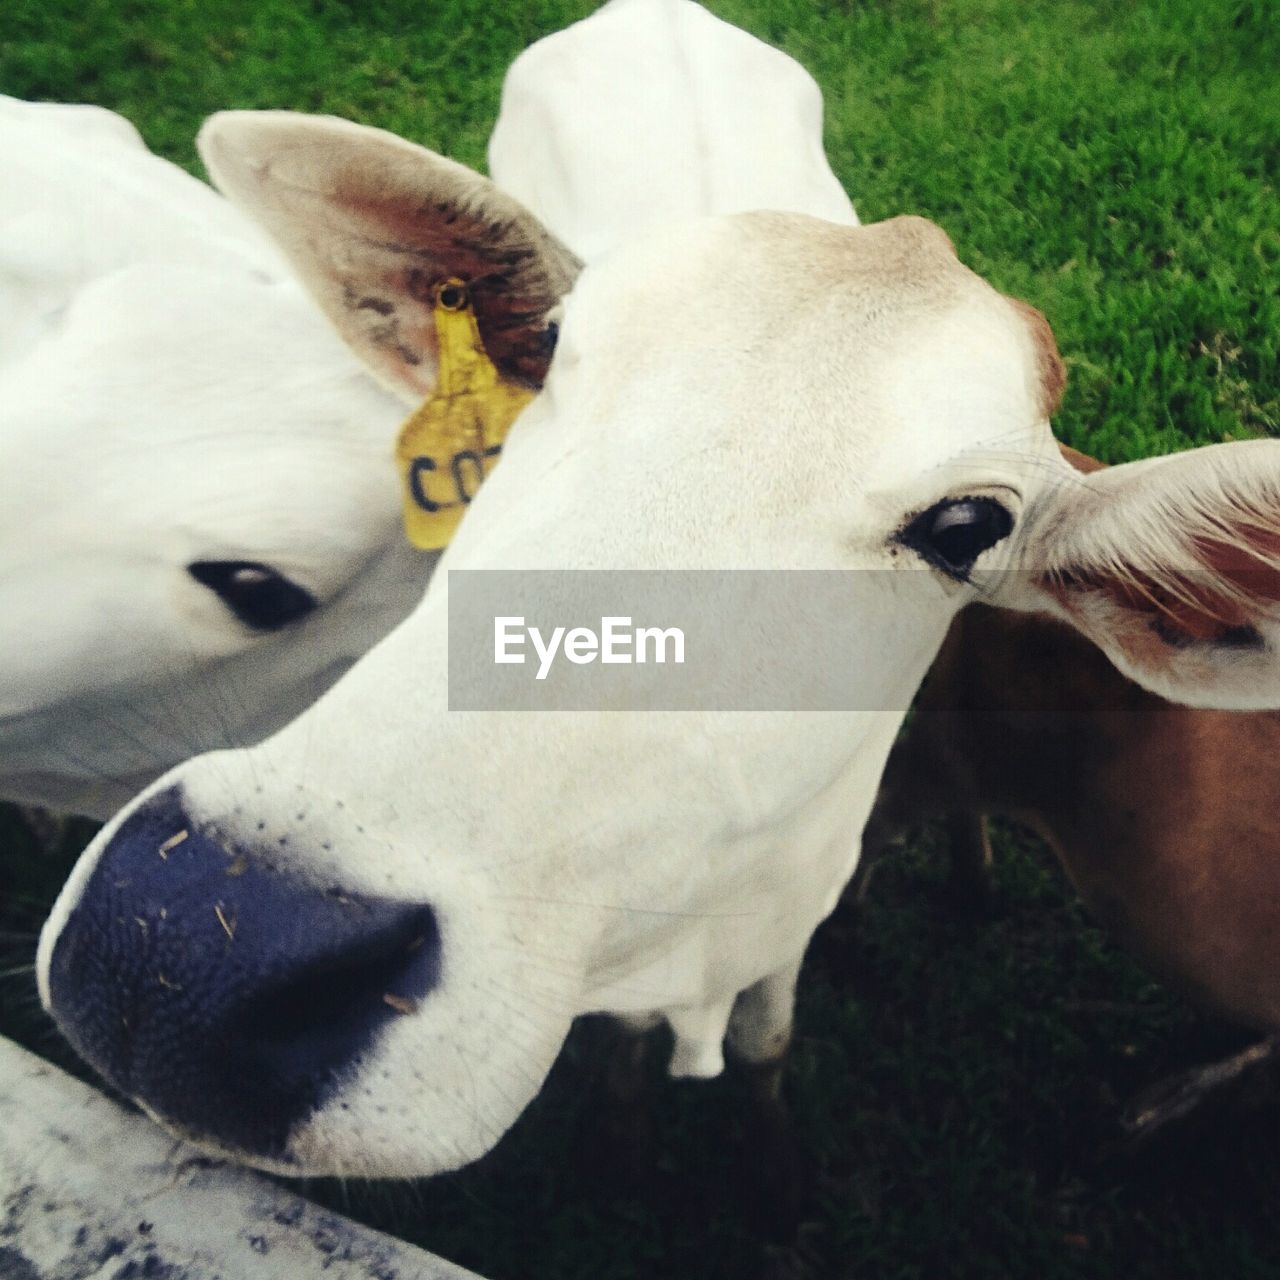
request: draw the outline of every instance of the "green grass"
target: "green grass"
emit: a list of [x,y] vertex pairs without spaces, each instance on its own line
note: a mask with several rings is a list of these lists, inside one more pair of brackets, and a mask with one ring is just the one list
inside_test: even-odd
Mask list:
[[[584,1096],[592,1028],[577,1033],[544,1094],[488,1161],[455,1177],[415,1186],[314,1187],[315,1194],[499,1279],[831,1275],[901,1279],[1270,1276],[1280,1273],[1280,1112],[1274,1107],[1205,1129],[1137,1167],[1097,1162],[1121,1099],[1165,1071],[1209,1056],[1232,1040],[1148,979],[1085,920],[1038,847],[1007,835],[998,865],[1004,912],[986,924],[966,923],[936,904],[940,870],[926,839],[881,874],[862,917],[840,916],[820,933],[803,982],[798,1038],[787,1091],[821,1175],[800,1250],[763,1249],[747,1228],[729,1171],[750,1161],[732,1145],[738,1085],[662,1085],[658,1126],[663,1152],[647,1191],[629,1196],[598,1187],[573,1158],[594,1115]],[[976,270],[1047,312],[1072,373],[1057,433],[1108,462],[1279,429],[1280,209],[1274,187],[1280,120],[1280,25],[1264,0],[878,0],[718,0],[713,9],[801,58],[826,90],[828,151],[866,221],[909,210],[936,218]],[[336,112],[399,131],[479,166],[505,66],[522,46],[590,10],[587,0],[288,3],[284,0],[9,0],[0,13],[0,92],[101,103],[130,115],[156,150],[196,170],[191,138],[206,113],[224,107],[279,107]],[[81,831],[70,834],[60,857],[38,859],[10,813],[0,817],[0,968],[19,967]],[[29,972],[0,979],[0,1027],[60,1055],[33,1011]]]

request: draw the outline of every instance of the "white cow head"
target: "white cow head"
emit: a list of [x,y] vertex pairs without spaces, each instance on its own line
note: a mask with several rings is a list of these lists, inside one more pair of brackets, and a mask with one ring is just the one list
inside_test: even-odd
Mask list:
[[[679,1069],[713,1074],[726,1028],[750,1056],[767,1048],[735,1000],[748,987],[789,973],[848,876],[899,712],[480,713],[448,710],[448,578],[439,575],[416,611],[298,720],[257,748],[208,755],[175,769],[114,819],[82,859],[44,931],[38,960],[42,998],[72,1042],[111,1081],[174,1129],[267,1169],[406,1175],[451,1168],[488,1150],[539,1088],[573,1016],[585,1011],[665,1015],[676,1029]],[[447,568],[847,569],[858,636],[850,705],[904,708],[958,609],[971,599],[1066,616],[1147,686],[1192,701],[1256,707],[1280,702],[1277,538],[1280,534],[1280,444],[1236,444],[1079,477],[1060,457],[1047,422],[1063,377],[1047,324],[963,267],[940,229],[911,217],[859,228],[774,212],[702,220],[669,228],[586,267],[562,305],[559,345],[542,395],[515,425],[502,464],[480,493],[443,561]],[[389,135],[332,120],[232,113],[208,125],[203,149],[218,182],[277,238],[309,287],[370,367],[421,392],[432,369],[425,285],[499,264],[516,344],[535,338],[568,278],[565,255],[479,177]]]
[[[7,179],[0,193],[0,776],[0,796],[104,817],[175,762],[217,746],[254,743],[296,715],[413,606],[437,557],[411,552],[397,530],[395,479],[386,461],[397,424],[428,382],[374,363],[392,393],[381,390],[340,345],[250,223],[202,183],[147,152],[132,125],[109,111],[0,99],[0,152]],[[510,67],[489,157],[497,184],[535,210],[576,253],[592,256],[645,226],[697,213],[774,207],[857,221],[822,152],[820,90],[795,61],[685,0],[616,0],[586,20],[535,44]],[[361,282],[357,305],[370,333],[389,334],[397,321]],[[499,353],[512,349],[492,327],[506,318],[481,288],[481,324]],[[541,360],[536,354],[507,368],[522,378]]]
[[131,125],[104,110],[0,101],[0,580],[0,796],[104,817],[173,764],[203,750],[258,741],[296,715],[414,606],[437,556],[412,552],[402,536],[391,448],[411,395],[382,389],[348,352],[257,230],[212,189],[146,151]]

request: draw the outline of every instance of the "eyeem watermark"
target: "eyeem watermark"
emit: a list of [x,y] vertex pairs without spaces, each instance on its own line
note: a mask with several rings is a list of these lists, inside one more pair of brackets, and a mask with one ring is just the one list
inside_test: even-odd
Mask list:
[[[459,712],[643,712],[906,711],[945,633],[948,606],[958,608],[965,600],[935,570],[920,568],[861,570],[448,570],[448,707]],[[1081,713],[1075,683],[1048,679],[1032,682],[1038,715],[1049,705],[1065,721]],[[963,713],[981,718],[991,713],[982,690],[957,693]],[[999,596],[1000,575],[987,574],[977,583],[979,599]]]
[[911,571],[448,570],[448,706],[457,711],[645,712],[699,710],[906,710],[919,678],[890,688],[877,673],[899,667],[898,654],[923,674],[942,632],[918,633],[907,587],[913,582],[930,599],[940,592],[932,570]]
[[685,660],[685,638],[683,630],[677,627],[634,627],[631,616],[606,616],[601,618],[598,632],[587,626],[553,626],[545,637],[541,628],[527,623],[523,615],[494,617],[494,663],[502,665],[526,663],[526,639],[530,643],[539,664],[535,679],[545,681],[560,653],[576,666],[595,663],[623,665],[653,663],[682,665]]

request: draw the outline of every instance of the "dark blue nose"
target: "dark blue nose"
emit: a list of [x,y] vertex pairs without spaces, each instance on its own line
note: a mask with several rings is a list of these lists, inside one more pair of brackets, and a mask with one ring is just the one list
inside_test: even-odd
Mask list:
[[290,1133],[332,1094],[390,1022],[412,1013],[439,978],[440,942],[435,915],[429,906],[351,893],[274,865],[265,852],[227,845],[199,832],[184,812],[178,788],[157,795],[127,818],[112,838],[55,943],[48,985],[53,1016],[76,1050],[114,1086],[186,1130],[247,1153],[282,1159]]

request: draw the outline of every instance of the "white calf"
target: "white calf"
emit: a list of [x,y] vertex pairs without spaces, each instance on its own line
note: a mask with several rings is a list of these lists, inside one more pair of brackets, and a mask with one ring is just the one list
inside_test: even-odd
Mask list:
[[[0,101],[0,153],[7,177],[0,199],[0,796],[104,817],[175,762],[208,749],[257,741],[298,713],[414,605],[436,557],[412,553],[399,535],[388,447],[404,408],[361,373],[250,223],[208,187],[147,151],[129,122],[103,109]],[[686,0],[615,0],[590,18],[529,48],[510,68],[490,156],[496,182],[533,207],[578,255],[592,256],[644,225],[695,214],[778,207],[857,222],[821,151],[821,93],[796,62]],[[386,327],[387,318],[366,306],[369,325]]]
[[[437,576],[418,610],[297,721],[257,748],[200,757],[160,780],[107,827],[75,871],[41,938],[41,996],[69,1038],[111,1081],[176,1130],[252,1163],[289,1172],[412,1174],[451,1168],[488,1150],[538,1089],[574,1015],[589,1011],[668,1019],[676,1032],[675,1070],[714,1074],[724,1037],[749,1061],[770,1060],[787,1039],[796,969],[810,934],[846,882],[900,712],[473,713],[448,710],[448,579]],[[390,135],[337,121],[270,113],[215,117],[202,143],[215,180],[278,239],[308,287],[368,365],[419,395],[431,388],[436,366],[429,300],[450,276],[468,282],[488,343],[505,369],[536,366],[554,320],[561,331],[543,394],[514,426],[507,451],[445,556],[449,569],[849,569],[845,599],[859,637],[846,706],[905,708],[957,610],[970,600],[1058,614],[1094,640],[1132,677],[1172,698],[1244,707],[1278,703],[1280,444],[1244,443],[1077,477],[1060,457],[1047,425],[1063,376],[1047,324],[964,269],[940,230],[911,217],[861,228],[776,212],[697,220],[623,246],[573,279],[574,257],[484,178]],[[785,653],[803,621],[784,617],[774,635]]]
[[257,741],[293,717],[414,605],[435,559],[411,552],[398,532],[398,501],[389,453],[404,406],[360,369],[254,227],[213,190],[148,152],[128,122],[99,108],[27,104],[0,98],[0,624],[0,796],[103,817],[174,763],[202,750]]

